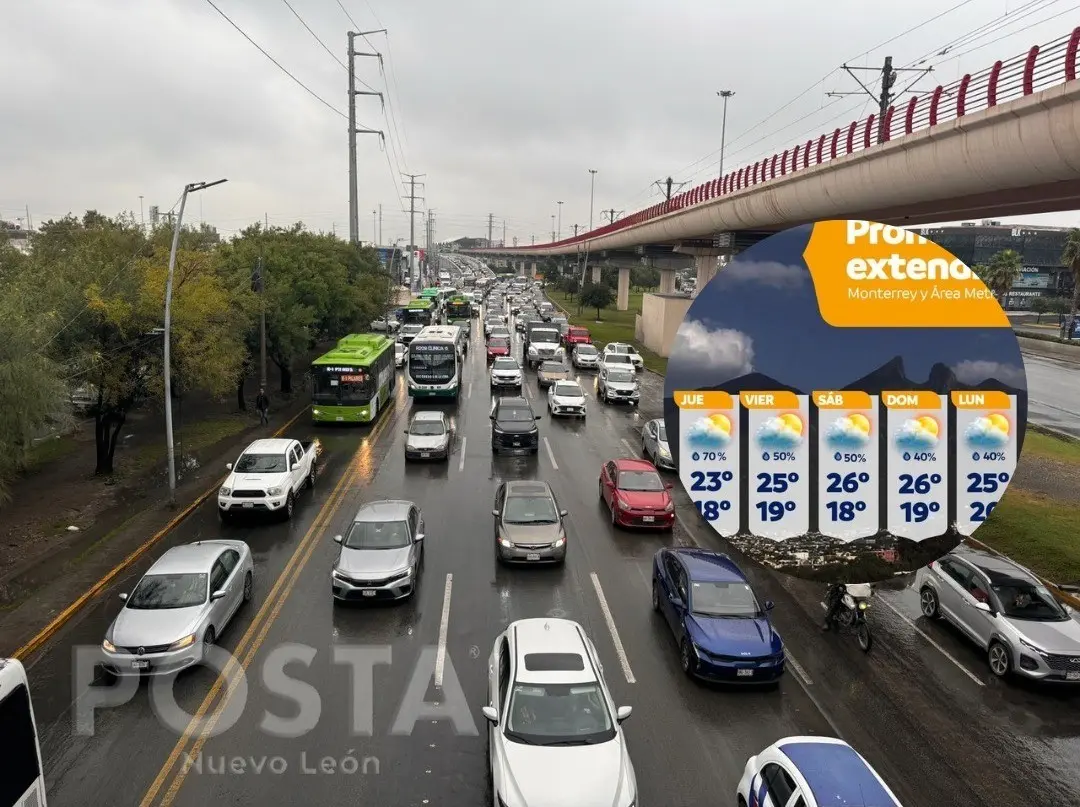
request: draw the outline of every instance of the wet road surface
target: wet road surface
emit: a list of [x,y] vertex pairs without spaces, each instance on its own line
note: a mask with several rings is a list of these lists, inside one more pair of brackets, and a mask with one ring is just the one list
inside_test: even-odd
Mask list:
[[1050,427],[1080,438],[1080,364],[1073,362],[1025,353],[1023,355],[1029,393],[1029,421]]
[[[486,804],[489,791],[482,707],[486,701],[486,663],[495,637],[511,620],[548,615],[578,620],[596,642],[615,701],[635,708],[625,727],[643,805],[731,804],[746,758],[785,735],[824,734],[843,737],[869,759],[906,805],[977,807],[1039,803],[1052,791],[1055,804],[1080,803],[1080,695],[993,680],[981,655],[946,627],[920,618],[916,594],[900,585],[877,598],[874,649],[865,657],[849,636],[820,635],[817,587],[746,565],[761,598],[775,600],[774,619],[790,654],[789,672],[777,691],[734,690],[696,684],[682,676],[670,632],[655,620],[649,605],[649,570],[653,552],[666,545],[699,545],[736,553],[699,520],[681,488],[674,490],[680,519],[672,535],[615,531],[595,491],[602,460],[640,453],[640,427],[660,412],[661,379],[645,374],[641,412],[591,401],[586,422],[541,420],[542,451],[534,458],[493,458],[490,452],[489,393],[480,337],[475,335],[462,400],[452,412],[456,428],[454,451],[446,464],[404,464],[402,442],[409,402],[400,384],[396,406],[375,427],[355,430],[296,428],[299,440],[318,436],[323,446],[321,478],[314,494],[299,503],[293,523],[220,527],[212,501],[178,529],[170,544],[220,536],[244,538],[255,552],[256,594],[219,640],[248,663],[246,698],[238,689],[228,701],[236,723],[218,736],[184,742],[156,716],[145,684],[123,705],[96,710],[93,736],[79,735],[74,718],[104,687],[72,684],[72,647],[97,644],[119,605],[116,594],[130,589],[150,558],[65,628],[31,663],[30,673],[43,743],[50,805],[328,804],[366,799],[391,807]],[[360,503],[376,498],[409,498],[423,509],[427,524],[424,571],[414,600],[385,607],[334,607],[328,577],[340,534]],[[492,498],[500,480],[536,477],[550,482],[568,516],[569,556],[564,569],[502,569],[493,560]],[[284,675],[313,686],[321,709],[307,726],[283,725],[301,713],[295,702],[269,691],[264,678],[293,644],[312,648],[315,655],[286,665]],[[203,669],[182,675],[174,686],[178,704],[194,714],[215,683],[215,673]],[[457,723],[417,713],[420,699],[453,705],[458,681],[470,718]],[[363,676],[341,656],[350,647],[383,654],[373,670],[373,698],[364,698]],[[545,404],[529,372],[526,390],[539,412]],[[441,667],[442,689],[430,686],[435,666]]]

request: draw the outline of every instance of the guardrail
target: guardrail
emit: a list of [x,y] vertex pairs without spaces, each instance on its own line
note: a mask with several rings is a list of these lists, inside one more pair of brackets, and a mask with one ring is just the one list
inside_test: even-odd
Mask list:
[[890,106],[883,118],[873,114],[731,172],[597,229],[569,238],[528,247],[481,249],[476,252],[510,253],[543,247],[561,247],[584,243],[646,222],[755,187],[764,183],[862,151],[872,149],[883,143],[922,131],[1076,79],[1080,46],[1080,29],[1079,25],[1071,33],[1005,61],[1000,60],[984,71],[965,75],[956,81],[912,98],[900,106]]

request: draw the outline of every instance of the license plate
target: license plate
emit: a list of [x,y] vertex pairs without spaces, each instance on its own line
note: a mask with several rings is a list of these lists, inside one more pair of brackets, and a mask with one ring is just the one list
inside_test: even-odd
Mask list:
[[736,671],[738,677],[752,677],[754,673],[754,669],[740,669]]
[[655,517],[651,516],[642,516],[642,521],[646,523],[651,523],[655,521]]
[[431,454],[430,452],[421,452],[421,458],[430,458]]
[[527,561],[540,561],[540,554],[536,553],[529,553],[525,556]]
[[519,441],[514,441],[513,444],[514,447],[521,447],[522,443]]
[[244,502],[241,507],[248,509],[252,509],[255,505],[251,502]]
[[149,661],[145,660],[133,660],[132,663],[132,668],[141,670],[142,669],[148,669],[150,665]]
[[1066,673],[1066,680],[1075,680],[1080,681],[1080,671],[1071,671]]
[[376,591],[372,589],[366,589],[362,591],[362,596],[367,597],[372,597],[376,596]]

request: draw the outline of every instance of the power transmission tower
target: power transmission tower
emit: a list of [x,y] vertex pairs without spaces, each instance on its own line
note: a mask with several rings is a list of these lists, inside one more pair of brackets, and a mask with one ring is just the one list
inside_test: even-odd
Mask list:
[[493,222],[494,218],[493,214],[489,213],[488,222],[488,235],[487,244],[489,248],[493,246]]
[[614,209],[611,209],[602,211],[602,217],[607,216],[609,224],[613,223],[626,211],[617,211]]
[[[878,135],[877,143],[887,142],[888,132],[885,127],[885,119],[889,108],[895,100],[906,93],[925,75],[933,71],[934,67],[920,68],[893,68],[892,56],[886,56],[882,68],[854,67],[844,64],[841,68],[854,79],[861,89],[853,92],[828,92],[827,97],[842,97],[854,95],[866,95],[878,105],[877,121]],[[856,75],[855,71],[872,71],[880,74],[880,89],[876,92],[872,89]],[[894,87],[900,72],[913,73],[917,74],[913,80],[901,90],[894,92]]]
[[653,183],[661,190],[667,200],[671,199],[673,192],[677,192],[690,183],[687,182],[675,183],[671,177],[667,177],[666,179],[658,180]]
[[378,58],[382,65],[382,56],[377,53],[356,52],[355,47],[355,38],[377,33],[385,33],[384,29],[379,31],[359,32],[348,32],[348,47],[347,60],[348,82],[349,171],[350,242],[356,245],[359,241],[359,217],[357,171],[357,134],[377,134],[381,142],[385,144],[385,134],[378,130],[357,128],[356,109],[356,97],[360,95],[378,96],[385,105],[383,94],[375,91],[360,91],[356,89],[355,58],[360,56]]
[[502,224],[502,240],[499,247],[505,247],[506,239],[506,233],[507,227],[505,219]]
[[535,235],[532,235],[531,238],[531,243],[534,247],[535,245]]
[[[410,205],[409,215],[410,223],[409,256],[408,263],[410,270],[410,279],[412,283],[418,280],[418,267],[416,261],[415,222],[416,204],[418,200],[423,201],[423,196],[417,196],[415,192],[417,184],[416,180],[426,174],[403,174],[409,181],[409,193],[408,198]],[[419,183],[422,187],[424,183]]]

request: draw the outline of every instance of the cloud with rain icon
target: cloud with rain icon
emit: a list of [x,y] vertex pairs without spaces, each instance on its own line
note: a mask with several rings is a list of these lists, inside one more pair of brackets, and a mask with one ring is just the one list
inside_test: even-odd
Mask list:
[[965,430],[965,439],[969,446],[979,448],[1003,448],[1009,443],[1010,422],[1004,414],[994,413],[989,415],[976,418]]
[[716,413],[709,416],[703,417],[694,422],[687,433],[687,442],[690,447],[703,449],[722,449],[729,445],[731,440],[732,424],[730,418],[722,413]]
[[930,416],[925,415],[916,418],[905,420],[897,431],[895,438],[895,445],[901,449],[910,449],[914,450],[934,448],[938,444],[940,431],[938,421]]
[[759,446],[766,449],[791,449],[800,445],[803,438],[803,422],[800,416],[793,412],[768,418],[759,428],[756,435]]
[[864,415],[860,413],[853,413],[836,418],[828,428],[825,439],[832,448],[861,448],[867,446],[870,442],[872,430],[870,420]]

